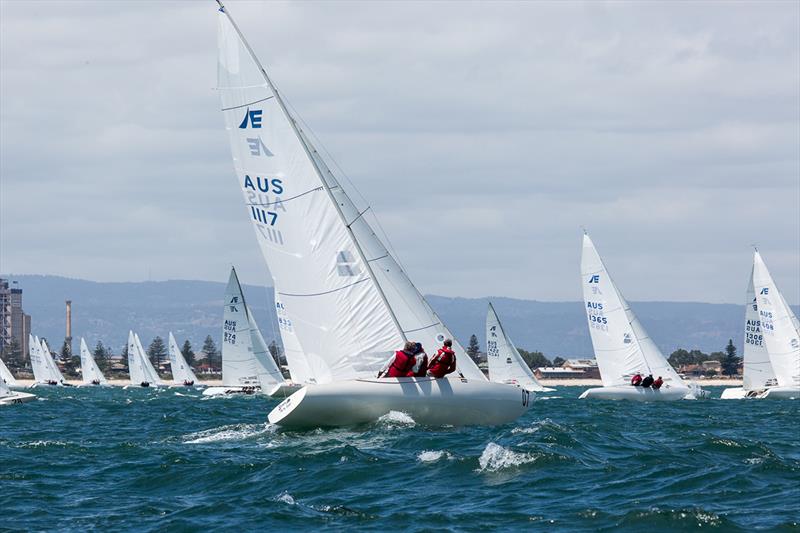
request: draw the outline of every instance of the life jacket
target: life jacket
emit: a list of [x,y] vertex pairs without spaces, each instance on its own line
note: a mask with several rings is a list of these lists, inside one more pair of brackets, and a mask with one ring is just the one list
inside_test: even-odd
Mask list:
[[395,354],[394,359],[388,370],[387,377],[413,377],[413,367],[416,361],[414,355],[402,350],[398,350]]
[[635,386],[636,386],[640,385],[642,381],[642,376],[639,374],[635,374],[631,380],[631,384]]
[[660,389],[663,384],[663,380],[662,379],[658,379],[653,382],[652,387],[654,389]]
[[431,360],[428,369],[428,374],[438,379],[454,371],[456,367],[456,361],[455,352],[450,348],[443,346]]
[[414,355],[415,360],[415,364],[412,368],[413,375],[416,377],[424,377],[426,376],[429,363],[427,354],[423,350]]

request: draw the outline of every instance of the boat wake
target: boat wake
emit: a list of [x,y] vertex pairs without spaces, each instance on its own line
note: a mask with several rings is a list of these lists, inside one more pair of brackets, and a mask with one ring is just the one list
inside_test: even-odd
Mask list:
[[452,455],[448,452],[443,450],[426,450],[419,453],[417,457],[417,460],[422,463],[429,463],[436,462],[442,459],[452,459]]
[[262,435],[274,433],[277,428],[274,424],[267,423],[261,424],[236,424],[213,428],[190,434],[184,437],[184,443],[189,444],[200,444],[231,441],[241,441],[251,439]]
[[479,464],[478,472],[496,472],[511,468],[515,468],[528,463],[531,463],[537,460],[537,455],[525,453],[517,452],[494,443],[490,442],[485,448],[478,460]]

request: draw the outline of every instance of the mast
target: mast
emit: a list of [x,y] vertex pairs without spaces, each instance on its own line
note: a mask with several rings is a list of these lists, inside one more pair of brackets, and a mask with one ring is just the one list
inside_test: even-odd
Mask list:
[[372,269],[371,265],[367,259],[361,246],[344,215],[339,204],[334,197],[329,185],[323,174],[296,122],[289,112],[282,98],[260,61],[230,14],[220,0],[216,0],[220,7],[220,11],[225,15],[235,30],[239,38],[258,68],[267,83],[284,115],[288,121],[316,172],[323,186],[341,221],[344,225],[353,243],[371,278],[384,305],[388,311],[397,331],[405,343],[408,339]]

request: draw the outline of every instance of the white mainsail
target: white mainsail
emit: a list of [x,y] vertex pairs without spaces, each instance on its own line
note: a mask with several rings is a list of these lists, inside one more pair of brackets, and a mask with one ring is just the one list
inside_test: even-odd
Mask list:
[[753,282],[753,270],[751,269],[746,296],[743,359],[743,387],[744,391],[762,390],[770,386],[775,386],[777,382],[764,341]]
[[182,385],[186,383],[190,383],[194,384],[197,379],[192,369],[186,361],[171,331],[169,331],[168,348],[171,370],[173,377],[173,383],[177,385]]
[[35,381],[38,383],[46,383],[50,378],[49,373],[49,369],[43,356],[40,341],[38,337],[35,338],[31,335],[29,335],[29,349],[31,365]]
[[299,384],[318,383],[316,375],[327,375],[327,367],[323,361],[317,360],[314,365],[306,356],[294,330],[292,321],[286,312],[285,305],[280,301],[278,288],[274,286],[275,309],[284,352],[292,381]]
[[226,289],[223,316],[222,362],[223,386],[261,386],[263,392],[267,393],[284,383],[283,375],[269,352],[253,316],[246,303],[235,269],[232,268]]
[[4,362],[0,358],[0,381],[4,381],[8,386],[13,386],[17,385],[16,380],[7,367]]
[[800,334],[793,313],[780,293],[765,264],[760,254],[756,251],[754,255],[753,283],[756,295],[760,322],[763,337],[779,387],[797,387],[800,383]]
[[146,377],[146,381],[152,385],[158,385],[156,386],[164,385],[164,383],[159,376],[142,345],[138,334],[134,333],[134,339],[138,354]]
[[[279,295],[309,361],[323,361],[327,372],[315,377],[322,382],[374,376],[389,356],[408,338],[420,341],[429,350],[434,350],[450,334],[385,248],[329,170],[290,114],[266,73],[223,10],[220,16],[218,85],[236,171],[261,250],[280,291]],[[474,379],[486,378],[455,342],[460,372]]]
[[489,303],[486,322],[487,356],[487,361],[490,381],[499,383],[516,384],[530,391],[539,392],[547,390],[538,381],[529,367],[505,332],[492,304]]
[[45,340],[41,338],[40,343],[42,358],[47,369],[47,374],[48,376],[46,380],[53,381],[60,384],[63,384],[64,378],[57,366],[47,345]]
[[148,381],[141,358],[139,356],[133,331],[129,331],[129,334],[127,346],[127,355],[128,359],[129,375],[131,383],[135,385],[139,385]]
[[85,342],[84,338],[81,338],[80,345],[80,352],[81,368],[83,383],[88,384],[98,383],[102,385],[106,385],[107,381],[97,365],[92,354],[89,350]]
[[662,376],[664,382],[673,386],[686,386],[646,332],[612,280],[589,236],[584,234],[581,264],[581,272],[584,300],[591,337],[597,361],[604,387],[628,385],[632,375],[638,372],[644,375]]

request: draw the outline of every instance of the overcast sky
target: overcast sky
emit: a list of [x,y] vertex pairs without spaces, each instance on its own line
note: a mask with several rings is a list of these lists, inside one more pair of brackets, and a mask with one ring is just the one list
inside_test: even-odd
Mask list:
[[[787,301],[800,302],[800,2],[470,3],[281,3],[227,2],[230,11],[282,91],[374,209],[402,263],[422,292],[456,296],[505,296],[544,300],[580,300],[581,225],[588,229],[624,295],[631,300],[682,300],[742,303],[751,264],[751,243],[757,243]],[[172,2],[0,2],[0,178],[0,272],[55,274],[95,280],[196,279],[225,281],[231,263],[246,283],[269,283],[235,176],[216,91],[216,7],[209,0]]]

